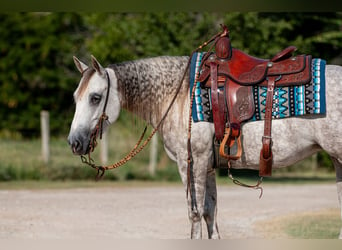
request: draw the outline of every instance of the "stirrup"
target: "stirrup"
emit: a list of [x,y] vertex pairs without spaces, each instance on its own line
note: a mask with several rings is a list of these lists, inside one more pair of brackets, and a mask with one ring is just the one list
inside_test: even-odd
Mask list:
[[[228,137],[230,137],[231,131],[230,127],[226,127],[224,137],[220,145],[220,147],[219,152],[222,157],[228,160],[237,160],[241,157],[242,153],[241,140],[241,132],[236,139],[232,140]],[[230,139],[230,142],[229,147],[230,147],[234,144],[235,140],[237,144],[237,153],[234,155],[226,154],[225,151],[225,146],[227,143],[229,139]]]

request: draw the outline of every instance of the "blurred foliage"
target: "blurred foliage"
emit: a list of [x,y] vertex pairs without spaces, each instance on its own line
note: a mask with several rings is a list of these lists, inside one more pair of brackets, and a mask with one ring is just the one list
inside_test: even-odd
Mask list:
[[75,51],[82,51],[83,37],[82,32],[84,23],[80,15],[67,13],[65,14],[25,13],[0,14],[0,59],[0,128],[14,132],[19,132],[25,136],[36,136],[39,132],[39,115],[41,110],[45,109],[51,111],[51,130],[53,134],[61,132],[61,127],[65,127],[65,121],[70,119],[72,108],[72,91],[76,77],[72,61],[72,56]]
[[[342,13],[261,13],[253,12],[241,13],[237,12],[227,13],[167,12],[153,13],[0,13],[0,137],[4,138],[37,137],[40,132],[40,124],[39,115],[41,110],[49,110],[51,134],[55,136],[66,134],[70,126],[74,110],[73,93],[81,76],[73,65],[72,55],[75,55],[85,62],[88,62],[92,53],[103,65],[134,59],[162,55],[189,55],[192,50],[218,32],[222,22],[229,27],[233,46],[259,57],[270,57],[289,45],[297,45],[299,53],[309,53],[316,57],[324,58],[330,63],[342,63]],[[319,160],[323,163],[327,157],[323,155]]]
[[327,153],[323,152],[319,152],[318,154],[317,152],[317,164],[318,168],[325,168],[330,171],[334,171],[335,169],[333,163],[330,158],[330,157]]
[[290,44],[297,46],[300,53],[309,53],[331,61],[335,58],[341,58],[342,44],[342,13],[259,13],[255,12],[241,13],[237,12],[229,13],[162,12],[159,13],[20,13],[0,14],[0,119],[0,136],[20,134],[25,137],[34,137],[39,135],[39,112],[43,109],[49,110],[51,117],[51,133],[55,135],[67,133],[71,120],[74,108],[72,94],[80,77],[73,64],[72,56],[76,55],[87,63],[92,53],[104,65],[132,59],[162,55],[188,55],[199,45],[220,30],[219,24],[224,23],[229,27],[233,46],[259,57],[269,57]]

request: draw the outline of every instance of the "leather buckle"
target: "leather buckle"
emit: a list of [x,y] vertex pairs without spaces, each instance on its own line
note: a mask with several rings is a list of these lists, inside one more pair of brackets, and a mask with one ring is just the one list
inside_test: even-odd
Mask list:
[[268,139],[272,140],[272,136],[268,136],[264,135],[262,137],[262,141],[264,139]]
[[264,142],[264,140],[269,139],[270,141],[270,145],[272,148],[273,144],[272,136],[264,136],[266,135],[262,136],[262,140],[261,140],[263,144]]

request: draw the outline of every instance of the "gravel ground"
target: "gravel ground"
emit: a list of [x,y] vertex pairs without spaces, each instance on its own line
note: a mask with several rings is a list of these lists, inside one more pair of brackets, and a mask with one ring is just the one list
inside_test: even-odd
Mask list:
[[[173,186],[149,187],[122,187],[33,190],[0,190],[0,239],[141,239],[185,239],[189,237],[190,231],[190,224],[187,217],[187,210],[183,186]],[[264,233],[255,227],[256,223],[298,212],[316,211],[339,207],[335,184],[311,184],[309,185],[264,185],[264,193],[262,199],[258,198],[260,192],[236,186],[218,186],[218,220],[221,237],[227,239],[256,239],[265,238]],[[206,228],[203,222],[203,238],[207,237]]]

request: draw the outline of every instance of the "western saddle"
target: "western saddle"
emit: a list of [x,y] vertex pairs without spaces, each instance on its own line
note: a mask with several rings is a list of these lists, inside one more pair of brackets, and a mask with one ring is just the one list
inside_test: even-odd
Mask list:
[[[212,109],[215,132],[215,138],[219,145],[219,155],[229,161],[238,159],[242,156],[241,135],[241,124],[254,116],[255,108],[253,93],[253,86],[262,86],[267,88],[264,122],[264,134],[262,137],[262,147],[260,152],[259,171],[259,177],[271,176],[273,156],[272,151],[272,139],[271,135],[272,115],[274,88],[281,87],[307,84],[311,79],[311,55],[302,55],[292,56],[297,47],[291,46],[276,54],[272,59],[262,59],[251,56],[231,46],[228,28],[222,24],[223,31],[219,37],[215,39],[215,52],[207,52],[200,65],[200,73],[197,79],[201,84],[201,87],[210,88],[212,101]],[[228,152],[235,144],[237,147],[236,154],[232,155]]]

